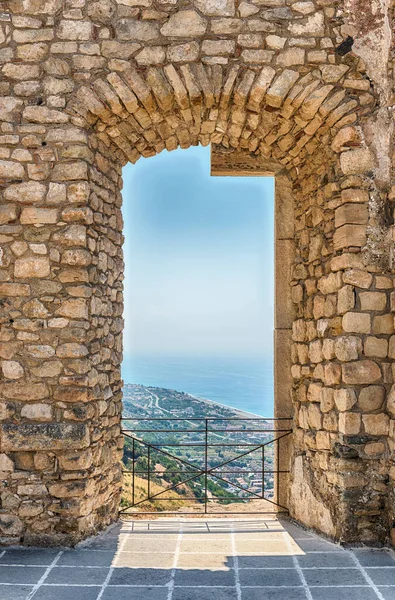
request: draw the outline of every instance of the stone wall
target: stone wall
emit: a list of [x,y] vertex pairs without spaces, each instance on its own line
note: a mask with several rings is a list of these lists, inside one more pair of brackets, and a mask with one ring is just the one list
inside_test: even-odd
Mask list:
[[193,0],[9,0],[2,3],[0,15],[0,236],[1,358],[0,417],[0,529],[3,543],[73,543],[116,520],[120,485],[121,432],[122,272],[121,166],[169,149],[212,143],[221,163],[245,173],[274,173],[291,209],[279,217],[291,229],[282,240],[292,248],[293,265],[283,282],[291,288],[293,306],[284,307],[286,326],[276,326],[287,331],[293,320],[293,345],[281,334],[290,356],[281,366],[283,383],[292,375],[294,384],[283,384],[277,399],[277,415],[292,403],[295,426],[290,491],[291,514],[300,521],[344,541],[386,542],[393,523],[395,415],[392,363],[395,356],[393,264],[392,103],[391,6],[383,0],[369,6],[356,0]]

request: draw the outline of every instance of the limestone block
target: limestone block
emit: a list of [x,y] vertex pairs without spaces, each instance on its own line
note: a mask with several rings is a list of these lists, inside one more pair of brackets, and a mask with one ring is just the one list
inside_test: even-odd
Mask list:
[[30,371],[37,377],[45,378],[49,378],[58,377],[62,373],[63,369],[63,364],[61,361],[54,360],[50,361],[45,361],[41,363],[38,367],[30,367]]
[[19,362],[10,360],[3,360],[1,365],[2,369],[3,375],[6,379],[19,379],[24,376],[24,371],[23,367]]
[[338,389],[334,391],[334,399],[337,409],[341,412],[348,411],[356,404],[357,400],[356,394],[354,390],[350,389]]
[[161,27],[161,34],[168,37],[197,37],[201,36],[206,32],[207,26],[207,20],[202,17],[199,13],[193,10],[181,10],[172,15],[166,24]]
[[[276,63],[283,67],[288,67],[293,66],[300,65],[304,64],[305,60],[305,50],[298,48],[292,48],[294,49],[289,49],[282,52],[277,56]],[[277,37],[276,35],[271,37]]]
[[23,116],[27,121],[35,123],[67,123],[69,120],[69,116],[63,112],[57,110],[51,109],[45,106],[29,106],[24,109]]
[[136,62],[140,65],[157,65],[161,64],[165,62],[166,55],[165,48],[161,46],[153,46],[145,48],[138,53],[135,57]]
[[90,495],[92,495],[94,491],[94,480],[82,480],[78,479],[80,480],[76,480],[65,482],[61,482],[52,484],[48,487],[50,494],[56,498],[69,498]]
[[8,63],[3,66],[2,71],[5,77],[12,79],[21,81],[25,80],[34,79],[38,79],[40,76],[40,68],[38,65],[24,64],[18,64]]
[[5,454],[0,454],[0,472],[4,472],[9,471],[11,472],[14,471],[14,464],[12,460]]
[[373,321],[372,332],[375,334],[394,334],[394,320],[393,315],[389,314],[385,314],[387,315],[377,316],[373,317]]
[[343,203],[347,203],[351,202],[358,203],[369,203],[369,193],[367,190],[356,188],[348,188],[341,191],[341,198]]
[[0,515],[0,531],[3,536],[20,536],[24,528],[24,524],[17,516],[3,512]]
[[[61,258],[61,262],[68,265],[73,266],[90,266],[92,259],[91,253],[89,251],[82,249],[70,249],[63,252]],[[77,281],[80,279],[74,279]]]
[[324,382],[326,386],[331,386],[339,384],[341,380],[341,366],[336,363],[332,362],[325,365],[324,370]]
[[309,426],[311,429],[315,429],[317,430],[321,429],[322,425],[322,415],[320,410],[320,406],[317,404],[311,404],[308,408],[307,414],[307,418]]
[[322,387],[321,391],[320,404],[320,408],[322,413],[327,413],[331,411],[334,407],[335,403],[334,398],[334,394],[335,390],[331,388]]
[[25,383],[5,383],[2,387],[2,396],[7,399],[25,401],[39,400],[48,397],[49,393],[46,385],[42,383],[29,383],[28,387]]
[[387,299],[387,295],[383,292],[360,292],[359,296],[361,304],[361,309],[363,310],[384,311],[386,307]]
[[205,15],[210,16],[223,16],[223,17],[235,15],[235,4],[234,0],[195,0],[194,4],[199,11]]
[[5,96],[0,98],[0,121],[12,122],[16,120],[18,115],[20,112],[23,105],[21,100],[12,96]]
[[93,456],[91,450],[85,450],[87,451],[75,452],[68,452],[64,454],[59,456],[59,462],[60,468],[66,470],[66,471],[83,470],[89,469],[91,467],[93,460]]
[[373,157],[369,149],[365,148],[358,148],[341,153],[340,158],[340,163],[342,171],[345,175],[362,174],[374,170],[374,162]]
[[297,36],[313,37],[318,36],[324,36],[324,16],[322,12],[316,12],[316,13],[307,17],[307,19],[301,22],[297,21],[292,22],[288,25],[288,29],[291,34]]
[[82,357],[88,355],[88,349],[84,345],[74,342],[70,342],[61,345],[57,347],[56,353],[58,357],[63,358],[75,358]]
[[342,412],[339,416],[339,429],[340,433],[347,435],[355,435],[359,433],[361,428],[361,416],[359,413],[349,412]]
[[371,286],[373,279],[372,275],[369,273],[360,269],[348,269],[343,275],[343,283],[349,284],[366,289],[367,289]]
[[337,208],[335,212],[335,227],[339,228],[343,225],[348,224],[360,224],[362,225],[367,224],[369,215],[368,214],[368,205],[364,204],[346,203]]
[[[55,181],[61,181],[84,180],[88,179],[88,175],[87,164],[81,161],[69,163],[55,163],[52,173],[52,179]],[[78,183],[77,186],[80,190],[82,184]]]
[[268,90],[266,96],[266,103],[274,107],[280,107],[282,104],[285,98],[299,77],[298,71],[288,70],[286,69],[276,78],[271,86]]
[[[385,388],[381,386],[372,386],[363,387],[359,394],[358,401],[358,405],[363,412],[372,412],[377,410],[381,408],[383,404],[385,395]],[[394,403],[395,401],[395,395],[394,397]],[[389,412],[391,412],[389,408],[388,408]],[[388,402],[389,404],[389,397]],[[394,408],[395,410],[395,403]]]
[[44,318],[48,316],[49,312],[43,304],[36,298],[32,298],[34,299],[30,300],[23,305],[23,312],[27,318]]
[[371,329],[371,319],[370,314],[366,313],[351,312],[347,312],[342,319],[342,327],[345,332],[354,333],[370,333]]
[[361,360],[359,361],[346,363],[342,365],[342,377],[345,384],[357,384],[366,385],[377,382],[381,379],[381,371],[378,364],[371,360]]
[[336,250],[349,247],[362,247],[366,244],[367,238],[366,225],[344,225],[336,230],[333,237],[334,246]]
[[353,286],[349,285],[345,285],[340,289],[338,293],[337,308],[338,314],[343,314],[348,312],[355,308],[355,294]]
[[42,421],[51,421],[53,417],[53,412],[52,408],[49,404],[37,403],[31,404],[26,404],[22,407],[21,412],[21,416],[30,420]]
[[378,414],[363,415],[362,418],[366,434],[375,435],[387,436],[389,433],[389,429],[390,421],[389,416],[384,413]]
[[374,337],[375,336],[370,336],[365,339],[364,346],[364,352],[365,356],[369,357],[386,358],[388,354],[388,343],[386,339]]
[[88,319],[88,308],[85,299],[77,299],[67,300],[62,302],[60,306],[56,311],[56,315],[57,314],[64,317],[69,317],[75,319]]
[[89,40],[92,34],[92,24],[90,21],[62,20],[59,23],[57,35],[61,39],[73,41],[76,40],[82,41]]
[[[74,224],[65,228],[59,232],[54,235],[53,240],[59,244],[65,246],[86,246],[86,226],[78,224]],[[83,212],[79,211],[81,215],[82,214],[91,215],[90,211],[87,207]],[[74,208],[74,212],[70,213],[75,215],[77,214]]]
[[350,146],[354,146],[359,145],[361,141],[361,137],[359,131],[354,127],[348,126],[343,128],[338,132],[334,138],[331,146],[334,151],[339,153],[345,150],[349,149]]
[[185,62],[194,61],[198,59],[199,53],[199,44],[196,42],[189,42],[189,43],[174,45],[169,46],[167,50],[167,55],[168,61],[173,62]]
[[8,283],[0,283],[0,295],[10,297],[18,297],[20,296],[25,297],[30,295],[30,286],[26,284]]
[[219,55],[217,56],[224,55],[233,54],[235,51],[235,42],[230,40],[204,40],[202,44],[202,53],[209,55]]
[[[23,166],[21,163],[3,160],[0,160],[0,177],[6,179],[4,178],[19,179],[23,179],[25,175],[25,171]],[[8,199],[5,195],[4,198]]]
[[342,361],[346,362],[356,360],[358,359],[359,355],[362,351],[362,341],[360,338],[353,336],[340,336],[335,341],[335,345],[334,349],[336,358]]
[[15,266],[14,273],[16,278],[42,278],[47,277],[50,273],[50,265],[48,257],[25,257],[19,258],[15,261]]
[[90,439],[88,427],[82,423],[61,423],[29,424],[21,423],[17,424],[7,423],[2,423],[0,429],[2,436],[2,447],[4,452],[25,451],[37,451],[62,449],[67,450],[89,447]]
[[14,202],[19,202],[23,204],[31,204],[43,202],[46,192],[46,186],[36,181],[26,182],[17,184],[13,184],[6,188],[4,192],[4,199]]
[[57,222],[58,218],[56,209],[41,208],[31,207],[23,208],[20,219],[22,224],[53,224]]
[[38,344],[36,345],[26,345],[26,353],[30,356],[34,358],[49,358],[55,355],[55,350],[51,345]]
[[0,205],[0,225],[2,225],[13,221],[17,218],[16,207],[15,205],[11,204],[2,204],[4,205]]

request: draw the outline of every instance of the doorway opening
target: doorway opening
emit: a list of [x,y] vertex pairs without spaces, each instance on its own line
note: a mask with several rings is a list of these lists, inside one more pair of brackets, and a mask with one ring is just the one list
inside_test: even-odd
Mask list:
[[148,513],[174,514],[270,512],[285,509],[280,500],[278,483],[281,440],[290,435],[290,421],[274,421],[273,348],[274,297],[274,178],[210,177],[210,149],[199,146],[160,154],[124,169],[125,272],[124,389],[125,479],[121,506],[123,514]]

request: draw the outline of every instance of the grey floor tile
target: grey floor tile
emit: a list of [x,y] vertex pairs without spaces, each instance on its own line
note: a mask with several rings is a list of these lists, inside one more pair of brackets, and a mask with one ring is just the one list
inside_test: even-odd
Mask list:
[[303,588],[248,588],[242,588],[241,596],[242,600],[307,600],[307,595]]
[[38,549],[28,548],[24,549],[20,549],[12,549],[6,550],[5,554],[0,559],[0,564],[16,564],[44,566],[49,566],[60,551],[56,549]]
[[4,585],[0,584],[0,596],[1,600],[25,600],[28,595],[32,589],[32,586],[22,585]]
[[390,566],[395,567],[395,555],[391,552],[384,550],[385,551],[377,550],[353,550],[353,553],[356,557],[362,566],[367,567],[380,567]]
[[238,556],[238,565],[240,569],[247,568],[293,568],[294,566],[293,558],[290,556]]
[[96,600],[96,599],[102,587],[91,586],[93,587],[63,586],[48,586],[42,585],[34,596],[34,600]]
[[389,567],[385,568],[386,567],[382,568],[365,568],[365,571],[376,585],[388,585],[395,586],[395,567],[393,568]]
[[109,582],[110,585],[135,585],[148,586],[155,585],[164,586],[170,581],[171,575],[171,571],[168,569],[151,569],[137,568],[133,569],[124,567],[118,567],[120,568],[115,568]]
[[9,566],[0,566],[0,583],[8,583],[31,584],[36,584],[45,572],[46,568],[36,567],[31,567],[23,566],[25,567]]
[[308,553],[309,552],[338,552],[342,550],[340,546],[319,538],[318,536],[311,539],[299,539],[296,541],[299,548],[304,552]]
[[229,588],[209,587],[205,588],[187,587],[182,588],[174,588],[172,600],[237,600],[237,594],[235,589]]
[[320,569],[307,570],[302,570],[307,583],[310,586],[341,586],[348,585],[365,586],[367,585],[366,581],[361,572],[357,569],[348,568],[346,569]]
[[356,587],[354,588],[313,588],[310,590],[312,595],[313,600],[377,600],[377,596],[373,590],[369,588]]
[[385,600],[395,600],[395,587],[393,588],[378,587],[378,588],[384,599]]
[[99,567],[104,566],[111,566],[113,560],[116,555],[116,552],[109,552],[82,550],[65,550],[57,562],[57,565],[78,566],[80,567],[85,566],[95,566]]
[[240,582],[241,586],[251,586],[274,587],[281,586],[296,587],[302,585],[299,575],[295,569],[281,569],[277,570],[271,569],[245,569],[239,571]]
[[235,576],[233,571],[211,571],[204,569],[201,570],[197,569],[189,569],[185,570],[176,570],[175,579],[175,586],[235,586]]
[[349,566],[355,568],[355,563],[352,557],[345,552],[325,552],[321,553],[310,553],[296,557],[301,568],[314,568],[321,567],[319,568],[332,567],[345,567]]
[[97,567],[93,568],[75,567],[70,568],[54,567],[49,573],[44,583],[59,584],[65,584],[72,583],[78,585],[84,584],[85,585],[102,585],[106,579],[109,569]]
[[105,590],[101,600],[167,600],[169,592],[168,587],[149,587],[127,588],[113,587],[109,586]]

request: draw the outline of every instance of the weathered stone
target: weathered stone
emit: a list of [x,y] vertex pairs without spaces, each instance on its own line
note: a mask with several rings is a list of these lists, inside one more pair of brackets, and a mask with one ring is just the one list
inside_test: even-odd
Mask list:
[[15,261],[15,277],[27,279],[28,278],[40,278],[47,277],[50,273],[50,268],[49,259],[46,257],[28,257],[24,258],[20,258]]
[[88,308],[85,299],[73,299],[62,302],[61,306],[57,309],[56,314],[65,317],[69,317],[75,319],[80,319],[78,318],[87,319],[88,317]]
[[73,342],[69,342],[71,343],[66,343],[59,346],[56,351],[57,356],[61,358],[74,358],[86,356],[88,353],[88,349],[84,345]]
[[339,431],[346,435],[355,435],[359,433],[361,428],[361,416],[359,413],[351,412],[342,412],[339,416]]
[[370,360],[359,360],[361,361],[347,363],[342,366],[342,377],[345,384],[359,384],[366,385],[377,382],[381,379],[381,370],[377,363]]
[[132,40],[134,41],[149,42],[153,41],[159,38],[159,27],[157,23],[152,23],[136,20],[138,19],[121,19],[117,24],[117,32],[119,40],[129,41]]
[[368,172],[374,169],[374,162],[372,154],[368,148],[358,148],[341,153],[340,162],[342,170],[345,175],[360,174]]
[[[207,21],[194,10],[181,10],[171,16],[166,24],[161,27],[161,34],[170,37],[189,37],[202,36],[206,32],[207,26]],[[213,2],[216,0],[208,0],[208,2]]]
[[14,202],[19,202],[23,204],[30,204],[42,202],[46,193],[46,186],[32,180],[32,182],[16,184],[10,185],[4,192],[4,199]]
[[6,379],[19,379],[24,376],[24,371],[23,366],[19,362],[8,360],[3,360],[1,365],[2,369],[3,375]]
[[[381,408],[384,402],[385,390],[382,386],[367,386],[360,391],[358,399],[358,405],[363,413],[367,412],[375,411]],[[388,401],[389,404],[389,398]]]
[[339,389],[334,391],[334,399],[337,409],[342,412],[348,411],[356,404],[357,400],[356,394],[355,394],[354,390],[348,389]]
[[343,316],[342,323],[343,328],[345,332],[356,333],[370,333],[371,329],[371,318],[369,313],[348,312]]
[[10,399],[15,399],[21,401],[41,400],[48,397],[49,393],[46,385],[42,383],[30,383],[27,387],[25,383],[5,383],[2,387],[2,394],[5,398]]
[[21,412],[21,416],[30,420],[45,421],[51,421],[53,417],[53,413],[52,408],[49,404],[37,403],[23,405]]
[[0,427],[2,434],[3,451],[19,451],[24,450],[31,451],[36,450],[41,451],[47,449],[51,450],[62,449],[66,450],[84,448],[88,447],[90,439],[88,427],[81,423],[72,423],[22,424],[15,425],[10,423],[3,423]]
[[29,106],[24,109],[23,116],[27,121],[37,123],[67,123],[69,120],[69,116],[61,111],[50,109],[44,106]]
[[335,340],[335,345],[334,349],[336,358],[342,361],[346,362],[356,360],[358,359],[359,355],[362,351],[362,341],[360,338],[353,336],[341,336]]
[[57,209],[38,208],[32,207],[27,207],[22,210],[20,219],[22,224],[49,224],[57,222]]
[[388,343],[386,339],[370,336],[366,338],[364,345],[364,352],[365,356],[370,357],[383,358],[387,357],[388,353]]
[[389,433],[390,420],[387,414],[382,413],[378,414],[363,415],[362,419],[365,431],[367,434],[374,435],[387,436]]

